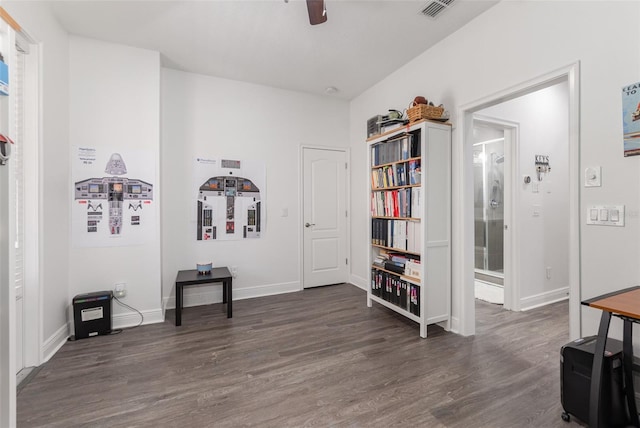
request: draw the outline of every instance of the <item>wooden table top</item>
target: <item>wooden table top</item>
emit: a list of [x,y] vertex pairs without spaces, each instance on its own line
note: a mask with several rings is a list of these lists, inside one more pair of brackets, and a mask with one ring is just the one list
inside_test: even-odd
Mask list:
[[212,269],[209,274],[199,274],[196,269],[190,270],[182,270],[178,272],[176,279],[176,284],[181,285],[191,285],[201,283],[219,282],[225,280],[229,280],[233,277],[227,267],[217,267]]
[[640,319],[640,286],[633,287],[621,290],[581,302],[588,306],[631,318]]

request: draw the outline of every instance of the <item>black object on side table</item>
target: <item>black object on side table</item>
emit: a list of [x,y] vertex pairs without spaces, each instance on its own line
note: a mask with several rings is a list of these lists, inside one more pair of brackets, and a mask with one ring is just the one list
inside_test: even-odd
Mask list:
[[200,274],[196,269],[179,271],[176,278],[176,298],[175,321],[175,326],[180,326],[183,301],[183,287],[191,285],[200,285],[212,283],[223,283],[223,303],[227,303],[227,318],[232,318],[232,276],[227,267],[213,268],[208,274]]

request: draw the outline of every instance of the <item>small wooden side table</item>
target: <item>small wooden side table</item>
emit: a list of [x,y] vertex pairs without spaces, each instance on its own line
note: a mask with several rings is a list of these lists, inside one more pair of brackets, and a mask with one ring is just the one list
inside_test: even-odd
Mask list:
[[191,285],[200,285],[212,283],[222,283],[223,287],[223,303],[227,303],[227,318],[232,318],[232,276],[227,267],[220,267],[216,268],[212,268],[211,272],[207,274],[199,274],[196,269],[190,270],[182,270],[178,272],[176,279],[176,298],[175,323],[176,327],[181,325],[181,319],[183,300],[183,287]]

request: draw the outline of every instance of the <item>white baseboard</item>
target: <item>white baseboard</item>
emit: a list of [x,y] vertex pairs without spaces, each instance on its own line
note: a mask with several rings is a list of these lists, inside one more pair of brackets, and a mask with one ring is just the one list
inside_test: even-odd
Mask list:
[[350,283],[366,291],[368,287],[368,280],[359,276],[351,274],[350,277]]
[[458,317],[453,317],[452,315],[450,325],[450,332],[452,332],[458,334],[459,334],[459,328],[460,322]]
[[[73,323],[67,322],[62,326],[50,337],[43,343],[41,352],[42,358],[41,364],[50,360],[55,354],[66,342],[70,336],[73,329]],[[124,314],[116,314],[112,315],[112,329],[131,327],[138,325],[140,321],[140,315],[132,311]],[[154,309],[156,310],[142,311],[144,318],[144,324],[150,324],[164,322],[164,312],[160,309]]]
[[[295,281],[287,283],[272,284],[233,289],[233,301],[239,300],[294,292],[301,291],[301,285],[299,281]],[[218,303],[222,302],[222,286],[214,287],[210,285],[195,286],[184,288],[183,307],[190,307]],[[170,309],[175,309],[175,295],[171,295],[163,299],[163,305],[165,310]]]
[[520,299],[520,305],[521,311],[525,311],[533,309],[553,303],[569,299],[569,287],[562,287],[555,290],[550,291],[527,297]]
[[69,323],[66,323],[62,326],[51,336],[43,343],[41,355],[43,356],[41,363],[42,364],[48,361],[66,342],[69,337],[70,326]]
[[[112,329],[118,329],[136,326],[140,324],[141,318],[137,312],[131,311],[121,314],[114,314],[112,317]],[[164,312],[160,309],[155,309],[153,310],[141,311],[144,318],[142,325],[158,323],[164,322]]]

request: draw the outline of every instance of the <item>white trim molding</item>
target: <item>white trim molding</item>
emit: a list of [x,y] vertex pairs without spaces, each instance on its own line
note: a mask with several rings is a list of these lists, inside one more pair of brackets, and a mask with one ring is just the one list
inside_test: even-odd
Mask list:
[[520,306],[522,311],[526,311],[530,310],[553,303],[569,299],[569,287],[568,286],[522,298],[520,301]]
[[[112,315],[112,329],[119,329],[137,326],[140,324],[141,318],[140,314],[134,311],[130,311],[126,313]],[[164,312],[160,309],[156,309],[152,310],[142,311],[143,319],[142,325],[152,324],[164,322]]]
[[368,283],[367,279],[361,277],[351,273],[349,283],[357,287],[366,291],[367,291],[368,287]]
[[[298,280],[293,282],[238,288],[232,288],[233,301],[259,297],[268,296],[301,291],[301,284]],[[190,286],[184,289],[183,307],[191,307],[218,303],[222,303],[222,291],[221,287],[211,287],[212,284],[196,285]],[[175,309],[175,294],[164,299],[164,309]]]
[[[580,249],[580,161],[579,157],[580,141],[580,63],[576,62],[546,74],[469,103],[461,104],[457,109],[457,117],[460,122],[456,134],[457,143],[453,144],[452,157],[453,184],[452,189],[452,223],[452,279],[453,295],[457,297],[453,303],[453,312],[459,319],[460,335],[475,335],[475,306],[473,265],[473,178],[469,167],[472,161],[472,151],[469,143],[473,130],[473,114],[481,109],[528,94],[566,80],[569,87],[569,283],[569,327],[571,340],[580,337],[581,328],[580,309],[581,290]],[[532,300],[523,306],[535,305]]]
[[41,354],[43,355],[42,363],[47,362],[66,342],[70,335],[70,323],[68,322],[62,326],[52,335],[43,343]]

